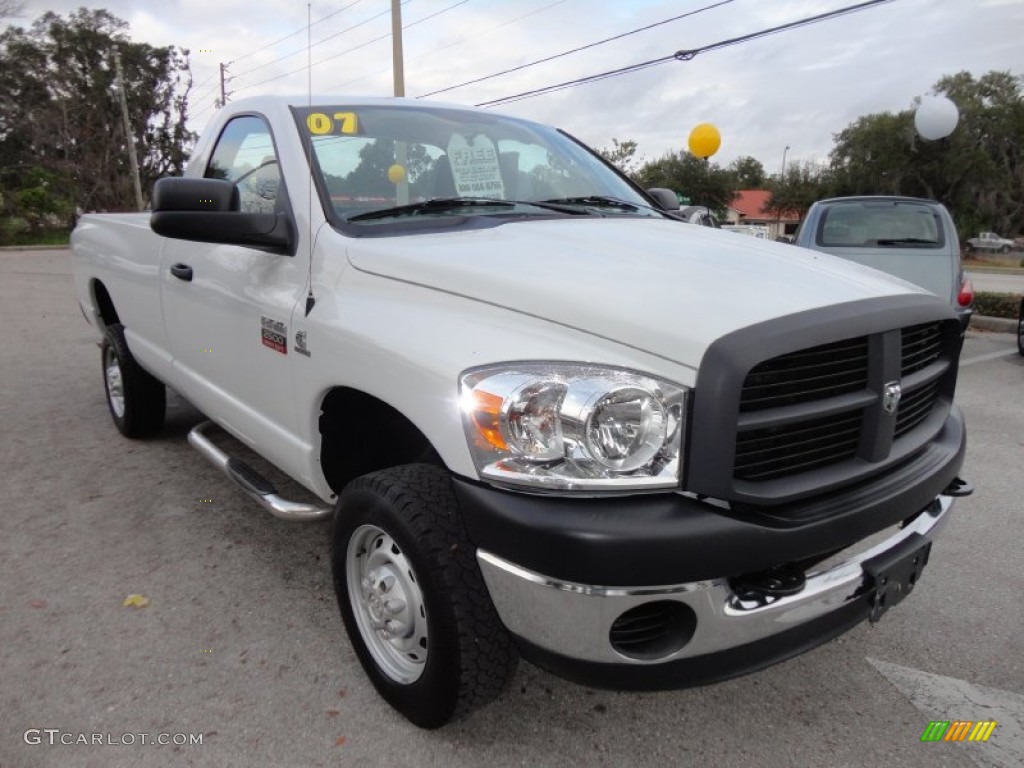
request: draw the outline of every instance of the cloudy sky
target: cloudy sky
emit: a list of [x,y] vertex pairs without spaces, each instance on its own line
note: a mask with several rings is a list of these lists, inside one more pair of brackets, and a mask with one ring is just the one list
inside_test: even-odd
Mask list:
[[[683,149],[694,125],[711,121],[724,139],[716,160],[724,164],[743,154],[757,157],[771,174],[777,172],[788,144],[787,162],[826,159],[833,135],[862,114],[906,109],[943,75],[965,70],[977,76],[996,68],[1024,75],[1024,0],[892,0],[863,11],[661,65],[502,106],[498,110],[560,126],[595,147],[609,146],[613,137],[638,141],[641,156],[651,159],[670,149]],[[515,67],[692,12],[690,16],[544,63],[431,97],[460,104],[475,104],[701,47],[856,4],[855,0],[409,0],[403,4],[406,95],[417,96]],[[104,7],[129,22],[132,39],[156,45],[175,44],[189,49],[197,88],[193,102],[194,128],[201,129],[214,113],[220,63],[229,64],[228,98],[269,93],[306,93],[306,3],[287,0],[163,0],[159,3],[121,0],[94,3],[71,0],[27,0],[20,23],[27,23],[49,9],[63,14],[79,6]],[[389,0],[315,0],[311,5],[314,92],[380,95],[392,94]]]

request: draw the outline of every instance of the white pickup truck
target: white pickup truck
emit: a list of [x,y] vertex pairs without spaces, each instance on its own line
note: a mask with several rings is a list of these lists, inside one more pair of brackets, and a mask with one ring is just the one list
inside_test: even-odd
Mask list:
[[1004,238],[993,232],[981,232],[978,237],[971,238],[966,241],[965,247],[968,252],[981,250],[994,251],[1005,254],[1015,247],[1015,241]]
[[[496,113],[417,101],[361,98],[326,104],[266,97],[229,104],[203,134],[184,178],[161,179],[153,191],[152,214],[84,215],[72,237],[80,308],[102,338],[103,379],[112,420],[127,438],[145,438],[163,425],[166,385],[207,415],[188,440],[258,503],[286,520],[333,518],[332,567],[342,619],[362,666],[385,699],[420,727],[434,727],[497,696],[521,655],[569,679],[614,688],[664,688],[699,684],[755,670],[824,642],[866,618],[876,620],[914,587],[954,498],[971,490],[958,476],[965,450],[964,422],[953,401],[961,332],[948,302],[879,272],[824,254],[682,223],[659,208],[660,192],[645,193],[567,133]],[[320,504],[286,499],[260,474],[209,438],[219,426],[315,494]]]

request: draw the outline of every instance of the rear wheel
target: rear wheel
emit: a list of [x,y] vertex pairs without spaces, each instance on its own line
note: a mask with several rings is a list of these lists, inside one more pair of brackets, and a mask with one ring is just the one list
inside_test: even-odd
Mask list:
[[106,327],[101,353],[106,397],[109,411],[116,426],[123,435],[130,438],[142,438],[157,433],[163,426],[166,406],[166,391],[163,384],[140,367],[129,350],[124,334],[124,327],[118,323]]
[[1022,299],[1019,309],[1018,317],[1017,336],[1017,343],[1019,354],[1024,357],[1024,299]]
[[332,567],[336,593],[346,630],[362,666],[379,693],[404,716],[420,727],[435,728],[497,697],[516,667],[517,653],[492,604],[463,524],[446,470],[432,465],[409,465],[390,468],[357,478],[342,492],[335,515],[332,548]]

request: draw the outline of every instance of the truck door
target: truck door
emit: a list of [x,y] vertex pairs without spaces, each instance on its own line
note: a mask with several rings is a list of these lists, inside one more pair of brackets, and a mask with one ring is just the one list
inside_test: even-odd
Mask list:
[[[288,327],[293,310],[303,294],[307,270],[305,257],[268,253],[254,248],[168,239],[161,255],[161,290],[166,328],[172,353],[175,383],[188,399],[250,445],[260,445],[262,453],[285,469],[296,462],[296,416],[292,403],[289,364],[294,356]],[[271,129],[262,116],[248,115],[233,118],[222,130],[203,175],[230,180],[238,187],[242,211],[272,212],[289,205]]]

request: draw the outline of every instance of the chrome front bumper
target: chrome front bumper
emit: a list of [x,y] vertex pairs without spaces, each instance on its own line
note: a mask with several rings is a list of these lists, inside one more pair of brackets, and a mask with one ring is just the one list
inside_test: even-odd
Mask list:
[[[953,497],[939,496],[935,506],[876,544],[871,537],[842,551],[838,564],[829,565],[835,557],[806,571],[806,586],[798,593],[764,605],[747,604],[737,598],[726,578],[664,586],[620,587],[598,586],[560,581],[526,569],[481,549],[476,555],[493,602],[504,624],[513,634],[546,651],[574,660],[610,664],[653,665],[716,653],[762,640],[835,612],[862,594],[868,580],[863,563],[894,548],[916,533],[931,540],[947,520]],[[617,652],[608,636],[615,620],[629,609],[658,599],[685,602],[697,617],[696,628],[691,640],[677,651],[653,660],[633,658]]]

